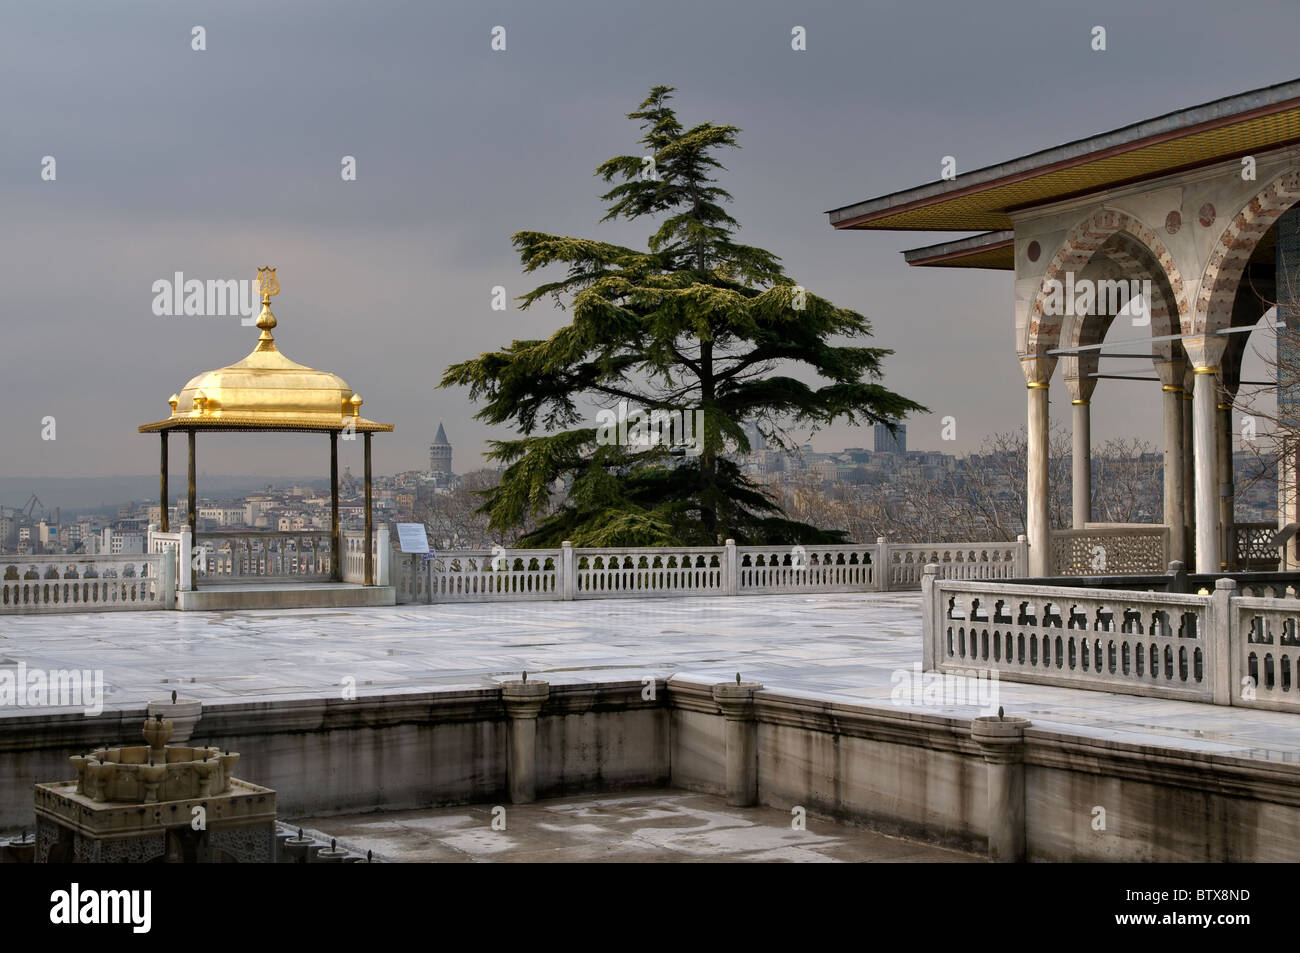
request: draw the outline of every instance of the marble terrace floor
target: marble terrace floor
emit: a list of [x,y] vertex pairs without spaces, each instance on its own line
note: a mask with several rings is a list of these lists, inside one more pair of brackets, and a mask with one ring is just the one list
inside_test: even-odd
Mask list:
[[[135,612],[0,616],[0,667],[25,662],[29,668],[103,670],[106,708],[136,706],[175,691],[210,702],[342,694],[345,679],[354,679],[358,695],[429,691],[444,687],[487,686],[525,671],[554,684],[684,674],[730,680],[738,673],[774,688],[798,690],[888,707],[898,670],[909,670],[921,660],[920,595],[903,593],[856,593],[487,604],[410,605],[356,609],[302,609],[225,612]],[[1300,762],[1300,715],[1015,683],[1002,681],[996,704],[1043,727],[1059,726],[1135,743],[1166,744],[1224,755]],[[982,712],[973,706],[927,707],[925,712],[971,717]]]

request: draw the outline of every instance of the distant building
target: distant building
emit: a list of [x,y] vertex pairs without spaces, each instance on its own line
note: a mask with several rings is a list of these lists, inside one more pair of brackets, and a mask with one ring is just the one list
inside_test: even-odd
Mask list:
[[436,474],[440,473],[449,476],[453,475],[452,464],[452,447],[447,438],[443,424],[440,420],[434,440],[430,447],[430,471]]
[[891,433],[887,424],[879,423],[873,427],[874,439],[874,449],[876,453],[885,452],[902,454],[907,452],[906,447],[906,425],[899,423],[895,425],[896,433]]

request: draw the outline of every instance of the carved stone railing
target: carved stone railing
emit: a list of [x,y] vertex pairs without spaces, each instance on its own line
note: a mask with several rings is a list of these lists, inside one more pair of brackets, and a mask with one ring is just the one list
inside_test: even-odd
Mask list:
[[927,581],[930,604],[926,608],[925,668],[941,672],[988,670],[1008,680],[1202,701],[1214,700],[1212,673],[1223,647],[1210,638],[1211,596],[941,580]]
[[887,544],[888,588],[892,590],[919,589],[926,564],[938,564],[940,578],[970,580],[982,580],[1012,578],[1025,575],[1028,567],[1028,545],[1023,534],[1015,543],[929,544]]
[[726,547],[651,547],[622,549],[574,549],[574,598],[591,598],[712,595],[728,594]]
[[946,580],[927,574],[923,584],[923,655],[925,670],[948,673],[990,670],[1009,680],[1274,710],[1300,712],[1300,601],[1291,587],[1283,597],[1240,594],[1235,579],[1218,578],[1212,591],[1202,588],[1198,594]]
[[[429,602],[475,602],[552,600],[560,598],[557,589],[561,550],[489,551],[453,551],[436,555],[423,563],[428,580],[427,588]],[[411,583],[404,583],[407,592],[412,592]],[[398,599],[404,594],[399,590]]]
[[1028,548],[1023,538],[1013,543],[897,544],[881,539],[874,544],[764,546],[665,547],[617,548],[575,548],[566,543],[559,549],[497,549],[437,553],[425,560],[399,553],[394,558],[398,602],[497,601],[727,595],[808,592],[856,592],[919,589],[923,557],[939,560],[941,575],[965,579],[1000,579],[1025,573]]
[[1160,573],[1166,570],[1169,560],[1169,531],[1166,526],[1157,524],[1094,524],[1082,529],[1052,530],[1051,541],[1053,574],[1059,576],[1079,575],[1086,576]]
[[1260,571],[1269,572],[1277,570],[1280,563],[1279,548],[1272,543],[1278,532],[1277,524],[1268,522],[1239,522],[1232,525],[1233,547],[1232,567],[1241,571]]
[[1232,600],[1232,619],[1235,638],[1231,676],[1234,705],[1279,710],[1300,711],[1300,631],[1300,601],[1295,598],[1293,589],[1289,597],[1277,598],[1241,596]]
[[240,531],[199,533],[193,548],[193,566],[199,585],[228,582],[292,580],[297,581],[329,581],[332,572],[331,537],[328,531]]
[[826,592],[871,591],[877,588],[879,545],[839,545],[819,546],[810,544],[806,546],[737,546],[738,592],[755,593]]
[[167,595],[174,594],[174,581],[169,571],[171,564],[164,554],[133,555],[13,557],[0,556],[0,613],[19,613],[120,610],[150,610],[168,608]]

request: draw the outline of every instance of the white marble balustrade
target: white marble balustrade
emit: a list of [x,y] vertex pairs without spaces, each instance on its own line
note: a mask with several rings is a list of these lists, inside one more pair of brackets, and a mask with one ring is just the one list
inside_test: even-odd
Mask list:
[[193,568],[200,582],[242,582],[250,579],[267,580],[325,581],[331,577],[332,564],[330,532],[326,531],[220,531],[198,534],[193,547]]
[[1213,592],[1186,594],[949,580],[926,575],[923,585],[924,668],[928,671],[949,672],[992,671],[1009,680],[1201,701],[1244,707],[1300,712],[1300,602],[1292,588],[1279,595],[1241,594],[1232,579],[1218,579]]
[[811,592],[852,592],[919,589],[924,561],[938,562],[941,576],[964,579],[1008,578],[1025,574],[1027,548],[1023,538],[1013,543],[897,544],[880,539],[874,544],[756,546],[673,547],[577,548],[564,544],[559,550],[505,549],[445,552],[424,561],[402,555],[396,556],[398,602],[489,601],[653,597]]
[[164,554],[151,553],[126,555],[12,557],[0,556],[0,613],[120,610],[149,610],[167,608],[165,600],[160,599]]
[[1232,705],[1279,710],[1300,711],[1300,601],[1292,595],[1285,598],[1240,596],[1232,599],[1233,647],[1232,670]]

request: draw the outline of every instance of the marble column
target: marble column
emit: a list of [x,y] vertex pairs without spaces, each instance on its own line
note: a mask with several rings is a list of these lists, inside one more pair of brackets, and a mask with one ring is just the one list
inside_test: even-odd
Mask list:
[[1096,379],[1086,376],[1090,368],[1095,369],[1096,359],[1092,358],[1091,362],[1079,361],[1079,368],[1075,375],[1065,374],[1065,385],[1071,398],[1072,414],[1072,527],[1082,530],[1091,519],[1091,453],[1090,430],[1090,400],[1096,385]]
[[1169,530],[1170,548],[1169,559],[1186,562],[1186,547],[1184,463],[1183,386],[1185,362],[1178,360],[1156,361],[1155,367],[1162,386],[1164,433],[1163,498],[1163,520]]
[[1193,435],[1193,397],[1195,377],[1191,364],[1187,361],[1183,382],[1183,404],[1182,408],[1183,450],[1184,546],[1185,563],[1190,567],[1194,565],[1193,560],[1195,524],[1194,463],[1195,455]]
[[1021,357],[1021,366],[1027,380],[1028,398],[1027,497],[1026,532],[1029,544],[1029,571],[1031,576],[1042,577],[1052,575],[1050,524],[1049,471],[1049,412],[1048,391],[1050,378],[1056,364],[1056,357]]
[[1232,406],[1227,395],[1220,393],[1222,402],[1217,405],[1218,416],[1217,455],[1216,463],[1217,469],[1219,507],[1218,518],[1221,536],[1221,568],[1232,571],[1240,569],[1235,563],[1234,522],[1235,495],[1232,462]]
[[1220,362],[1226,342],[1222,337],[1206,335],[1185,339],[1185,346],[1194,368],[1193,423],[1196,569],[1198,573],[1212,574],[1220,571],[1220,544],[1219,511],[1217,478],[1218,474],[1219,386]]
[[[1300,519],[1297,513],[1297,476],[1295,461],[1297,450],[1297,441],[1293,438],[1283,437],[1279,442],[1280,447],[1278,466],[1278,526],[1279,532],[1292,522]],[[1297,564],[1296,554],[1300,552],[1300,542],[1293,538],[1279,548],[1279,571],[1292,571]]]

